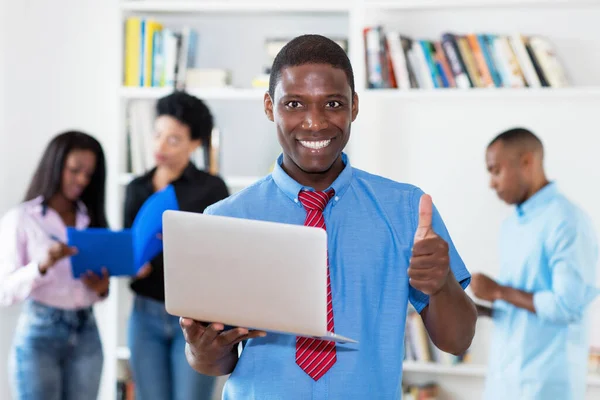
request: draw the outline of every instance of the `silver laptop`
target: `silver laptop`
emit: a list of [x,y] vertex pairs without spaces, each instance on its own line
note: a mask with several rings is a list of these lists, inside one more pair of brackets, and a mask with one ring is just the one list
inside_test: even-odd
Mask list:
[[325,230],[296,225],[251,220],[176,211],[166,211],[163,215],[163,229],[165,296],[166,309],[170,314],[194,319],[205,322],[219,322],[227,325],[324,339],[339,342],[357,342],[327,330],[326,278],[327,268],[327,236]]

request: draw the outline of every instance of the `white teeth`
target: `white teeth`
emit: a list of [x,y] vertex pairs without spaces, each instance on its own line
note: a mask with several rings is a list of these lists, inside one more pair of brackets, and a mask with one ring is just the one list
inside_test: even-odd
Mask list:
[[327,140],[317,141],[300,141],[301,145],[307,148],[314,149],[318,150],[328,146],[331,142],[331,139]]

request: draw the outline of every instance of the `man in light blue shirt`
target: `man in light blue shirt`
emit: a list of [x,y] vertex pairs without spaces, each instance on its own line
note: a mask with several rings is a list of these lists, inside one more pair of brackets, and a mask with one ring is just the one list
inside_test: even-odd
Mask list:
[[595,284],[597,257],[597,241],[589,217],[560,193],[556,184],[547,180],[543,166],[543,147],[541,141],[531,132],[522,128],[515,128],[501,134],[490,143],[486,155],[487,168],[491,175],[491,186],[505,203],[516,205],[515,213],[506,220],[502,227],[500,239],[500,272],[497,282],[482,274],[474,274],[471,288],[477,297],[494,302],[492,312],[494,330],[484,399],[571,400],[584,399],[587,371],[589,318],[586,308],[598,293]]
[[[352,70],[346,53],[334,41],[318,35],[303,35],[289,42],[275,59],[271,74],[269,92],[265,94],[265,114],[276,125],[278,138],[283,150],[272,173],[248,188],[208,208],[205,213],[278,222],[322,227],[323,221],[327,231],[332,311],[335,332],[357,340],[359,344],[336,344],[330,352],[327,342],[316,341],[310,349],[319,364],[321,356],[328,360],[324,374],[310,375],[299,360],[304,354],[295,336],[251,331],[241,328],[223,331],[223,325],[212,321],[209,325],[182,318],[181,325],[188,344],[186,352],[190,365],[202,373],[212,375],[231,374],[222,397],[227,400],[386,399],[401,399],[402,364],[404,347],[404,332],[408,302],[419,312],[434,343],[441,349],[454,354],[463,354],[472,342],[476,317],[475,307],[463,290],[470,281],[470,276],[452,242],[442,219],[428,196],[415,186],[399,183],[353,168],[343,150],[349,139],[351,125],[358,113],[358,97],[355,92]],[[323,218],[318,225],[305,221],[309,209],[303,191],[314,192],[309,197],[322,199],[322,207],[315,218]],[[235,344],[246,341],[239,359]]]

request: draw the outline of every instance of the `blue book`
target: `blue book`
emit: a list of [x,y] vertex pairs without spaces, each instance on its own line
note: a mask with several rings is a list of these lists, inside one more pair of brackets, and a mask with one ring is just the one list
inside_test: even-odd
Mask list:
[[419,40],[419,44],[421,45],[422,51],[425,57],[426,62],[428,66],[428,70],[432,78],[434,88],[439,88],[443,85],[437,69],[437,67],[431,53],[431,43],[426,40]]
[[109,275],[114,276],[135,276],[141,267],[163,251],[162,240],[158,237],[162,232],[162,214],[167,210],[179,210],[176,194],[172,185],[168,185],[165,189],[155,193],[149,197],[140,209],[130,229],[115,231],[105,228],[89,228],[81,230],[71,228],[67,228],[68,245],[78,248],[78,253],[71,257],[72,274],[76,279],[90,270],[99,275],[103,267],[107,268]]
[[495,87],[501,87],[503,86],[501,77],[497,67],[495,64],[494,59],[492,52],[493,51],[490,47],[490,43],[488,38],[484,35],[478,33],[477,38],[480,46],[486,63],[490,72],[490,74],[494,83]]
[[146,20],[142,18],[140,25],[141,34],[140,39],[141,37],[140,50],[141,51],[140,58],[140,87],[144,87],[145,75],[145,39],[146,31],[145,33],[146,27]]

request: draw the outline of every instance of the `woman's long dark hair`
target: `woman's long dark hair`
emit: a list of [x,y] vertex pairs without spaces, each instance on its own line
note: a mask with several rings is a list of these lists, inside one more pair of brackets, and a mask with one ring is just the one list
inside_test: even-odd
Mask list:
[[96,157],[96,167],[88,185],[82,193],[80,199],[87,208],[90,219],[90,227],[107,227],[107,223],[105,211],[105,190],[106,170],[104,152],[99,142],[90,135],[77,131],[67,131],[54,137],[46,148],[29,186],[25,198],[25,202],[41,196],[47,201],[61,190],[63,172],[68,154],[74,150],[88,150],[94,153]]

